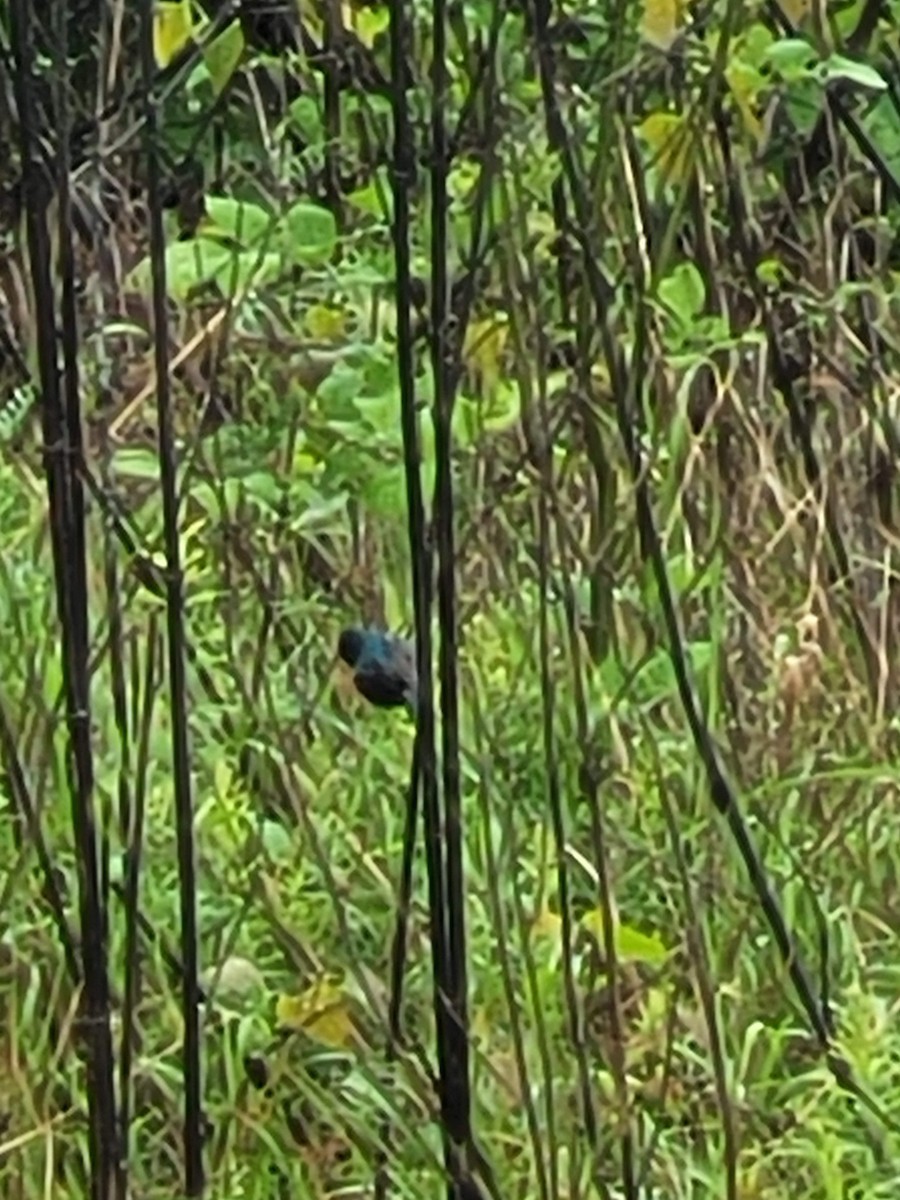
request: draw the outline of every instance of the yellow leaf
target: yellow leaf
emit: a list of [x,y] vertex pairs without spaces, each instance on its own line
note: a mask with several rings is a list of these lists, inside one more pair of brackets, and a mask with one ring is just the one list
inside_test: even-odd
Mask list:
[[498,383],[502,357],[507,343],[509,330],[508,319],[506,313],[498,313],[486,319],[468,324],[464,341],[463,354],[466,368],[480,385],[484,392],[489,393],[494,391]]
[[[642,962],[656,964],[663,962],[667,956],[668,951],[659,937],[655,935],[646,935],[633,927],[614,921],[614,942],[618,961]],[[598,908],[586,912],[581,919],[581,927],[595,939],[602,951],[604,945],[603,918],[602,910]]]
[[324,31],[324,23],[316,8],[316,0],[295,0],[297,12],[305,32],[309,34],[315,41],[321,42]]
[[692,164],[690,151],[692,139],[687,122],[680,114],[658,112],[650,114],[638,127],[637,133],[650,149],[656,167],[665,182],[676,184],[683,183],[688,176]]
[[307,312],[304,321],[305,330],[311,338],[318,342],[327,342],[336,343],[341,341],[345,333],[346,319],[346,314],[339,306],[324,304],[314,304]]
[[682,26],[682,0],[644,0],[639,32],[643,39],[661,51],[668,51],[680,34]]
[[560,961],[563,949],[561,928],[562,922],[560,916],[545,908],[536,917],[531,929],[531,940],[538,959],[545,965],[553,969],[557,967]]
[[351,1043],[355,1037],[355,1028],[350,1011],[349,998],[341,982],[324,976],[302,993],[295,996],[281,995],[276,1002],[276,1020],[279,1027],[296,1032],[303,1032],[315,1040],[327,1046],[341,1048]]
[[811,0],[777,0],[779,7],[784,15],[795,29],[799,29],[805,22],[811,11]]
[[216,796],[219,801],[224,801],[228,799],[234,777],[232,769],[227,759],[224,757],[215,761],[213,779]]
[[486,1044],[490,1041],[491,1027],[490,1017],[486,1006],[481,1006],[474,1011],[470,1026],[470,1037],[473,1043],[478,1042]]
[[164,69],[178,56],[192,38],[193,32],[193,21],[191,7],[191,0],[157,0],[154,13],[153,34],[154,57],[158,67]]

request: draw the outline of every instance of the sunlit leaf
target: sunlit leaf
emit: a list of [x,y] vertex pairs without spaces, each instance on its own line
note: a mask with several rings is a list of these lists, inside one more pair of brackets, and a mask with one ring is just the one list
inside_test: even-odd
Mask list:
[[154,57],[158,67],[164,69],[180,54],[193,36],[193,21],[190,0],[157,0],[154,11],[153,30],[153,43]]
[[449,174],[447,182],[449,194],[454,201],[462,201],[471,195],[481,175],[482,167],[480,163],[470,158],[460,158],[454,162]]
[[555,966],[559,962],[562,952],[562,921],[560,916],[545,907],[536,917],[531,927],[530,936],[534,950],[541,956],[542,960],[551,966]]
[[489,1042],[491,1033],[491,1024],[490,1015],[487,1006],[481,1005],[475,1009],[471,1019],[469,1034],[471,1041],[485,1043]]
[[269,213],[259,205],[225,196],[206,196],[204,202],[205,215],[200,224],[200,234],[209,237],[226,237],[246,247],[254,244],[262,238],[272,225],[272,219]]
[[687,179],[691,165],[691,151],[692,139],[689,127],[684,117],[676,113],[658,112],[649,115],[637,128],[638,135],[646,144],[651,153],[653,163],[664,180],[669,183],[680,184]]
[[337,305],[322,303],[313,305],[308,309],[303,322],[306,331],[316,342],[340,342],[344,338],[346,326],[346,312]]
[[[755,22],[745,30],[740,39],[740,58],[749,65],[758,68],[766,61],[766,56],[770,47],[776,39],[769,27],[759,22]],[[720,36],[720,30],[715,36]]]
[[276,1006],[276,1021],[280,1028],[304,1033],[322,1044],[337,1048],[345,1047],[355,1039],[355,1029],[350,1010],[349,999],[343,985],[332,978],[323,977],[302,993],[293,996],[284,994],[279,997]]
[[747,129],[758,143],[763,135],[763,125],[757,114],[757,104],[759,95],[766,85],[766,81],[760,71],[740,58],[734,58],[725,68],[725,78],[736,106]]
[[668,952],[662,940],[656,935],[647,935],[629,925],[619,924],[616,930],[616,950],[619,961],[642,962],[656,964],[663,962],[667,956]]
[[362,45],[368,49],[372,49],[377,36],[388,28],[390,21],[390,11],[387,5],[364,6],[352,4],[345,0],[341,7],[345,27],[353,30]]
[[[614,920],[614,941],[617,959],[621,962],[643,962],[653,964],[658,964],[664,961],[668,952],[662,940],[656,935],[647,935],[628,925]],[[602,910],[598,908],[586,912],[581,919],[581,925],[597,942],[602,951],[604,945],[603,916]]]
[[314,40],[320,43],[324,32],[324,24],[318,8],[318,0],[294,0],[298,14],[304,29]]
[[509,328],[508,318],[505,313],[499,312],[486,319],[470,323],[466,331],[463,350],[463,355],[466,367],[485,393],[492,394],[499,380],[502,357],[508,340]]
[[214,764],[213,775],[213,783],[217,801],[220,803],[228,798],[234,778],[234,773],[231,765],[226,758],[218,758]]
[[663,51],[669,50],[681,32],[683,16],[683,0],[643,0],[642,14],[639,26],[639,31],[642,38],[655,47]]
[[[175,241],[167,247],[165,254],[167,290],[174,299],[185,299],[194,288],[210,281],[223,266],[227,265],[232,255],[231,251],[220,243],[209,239],[197,238],[186,241]],[[152,283],[151,263],[149,257],[141,261],[128,276],[129,285],[148,291]]]
[[767,287],[777,287],[787,274],[784,264],[777,259],[769,258],[759,262],[756,267],[756,278]]
[[126,478],[159,481],[159,458],[155,451],[136,446],[134,447],[124,447],[116,452],[113,457],[112,466],[114,473],[118,476]]
[[773,42],[766,52],[765,59],[787,83],[809,78],[813,74],[818,62],[818,56],[810,43],[801,38],[784,38]]
[[390,220],[393,212],[393,196],[387,170],[379,167],[374,179],[365,185],[349,193],[347,199],[352,206],[363,212],[379,219]]
[[777,0],[778,6],[784,15],[795,28],[801,26],[811,11],[812,4],[812,0]]
[[839,54],[833,54],[822,63],[822,73],[825,80],[829,82],[835,80],[845,80],[874,91],[885,91],[889,85],[876,69],[862,62],[849,59]]
[[705,303],[706,291],[703,278],[697,267],[691,262],[685,262],[677,265],[659,284],[659,296],[661,300],[684,327],[690,326],[701,313]]
[[536,938],[546,938],[555,940],[561,936],[561,917],[545,907],[535,919],[532,925],[532,936]]

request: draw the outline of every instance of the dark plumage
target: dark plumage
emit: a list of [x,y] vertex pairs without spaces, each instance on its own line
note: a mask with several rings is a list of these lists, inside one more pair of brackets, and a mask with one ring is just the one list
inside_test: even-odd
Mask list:
[[339,635],[338,652],[341,659],[354,669],[354,683],[360,694],[374,705],[387,708],[405,706],[414,714],[417,706],[418,691],[414,647],[408,640],[379,630],[356,627],[346,629]]

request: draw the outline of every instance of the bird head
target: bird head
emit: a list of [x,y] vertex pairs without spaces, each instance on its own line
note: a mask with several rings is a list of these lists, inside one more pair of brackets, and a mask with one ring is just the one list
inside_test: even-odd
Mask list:
[[345,663],[352,667],[356,665],[363,650],[365,639],[364,631],[357,627],[351,627],[343,630],[340,634],[338,644],[338,655]]

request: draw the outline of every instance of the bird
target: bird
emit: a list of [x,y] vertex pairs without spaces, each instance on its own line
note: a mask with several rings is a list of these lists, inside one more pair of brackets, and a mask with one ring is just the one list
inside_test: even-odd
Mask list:
[[418,685],[414,645],[406,638],[373,628],[349,627],[341,632],[338,642],[338,656],[354,670],[354,683],[358,692],[373,705],[384,708],[405,707],[415,717],[418,699]]

